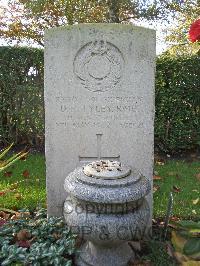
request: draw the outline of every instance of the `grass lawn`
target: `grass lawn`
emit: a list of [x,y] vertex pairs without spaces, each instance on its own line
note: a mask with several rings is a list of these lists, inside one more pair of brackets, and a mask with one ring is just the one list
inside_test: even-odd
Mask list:
[[45,160],[44,155],[38,154],[36,155],[28,155],[27,160],[20,160],[13,165],[6,169],[4,172],[0,172],[0,207],[14,209],[14,210],[27,208],[30,210],[34,210],[40,203],[42,207],[46,207],[46,201],[45,178]]
[[[168,161],[162,165],[155,165],[155,173],[159,180],[154,180],[155,191],[154,194],[154,218],[164,217],[167,207],[169,193],[172,191],[174,196],[173,216],[177,216],[183,218],[192,218],[197,219],[200,215],[200,177],[196,177],[200,172],[200,162],[187,163],[183,161]],[[27,208],[30,210],[34,210],[39,205],[46,208],[45,174],[45,163],[44,156],[40,154],[29,155],[26,160],[20,160],[14,165],[10,167],[4,172],[0,173],[0,208],[18,209]]]
[[173,209],[173,216],[184,218],[190,218],[199,219],[200,217],[200,162],[195,162],[189,163],[182,161],[174,161],[170,160],[163,165],[155,165],[155,171],[158,176],[163,179],[158,180],[154,180],[154,186],[158,188],[154,193],[154,217],[162,217],[165,215],[168,202],[169,193],[172,191],[174,200]]

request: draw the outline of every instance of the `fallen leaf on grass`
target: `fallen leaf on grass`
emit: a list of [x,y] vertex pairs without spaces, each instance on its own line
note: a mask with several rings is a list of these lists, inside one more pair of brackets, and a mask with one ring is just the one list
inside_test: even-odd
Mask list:
[[192,200],[192,202],[195,206],[199,201],[199,198],[198,198],[194,200]]
[[196,213],[197,215],[196,210],[192,210],[192,213],[196,215]]
[[10,171],[6,171],[8,172],[4,172],[4,176],[7,177],[8,177],[12,176],[12,172]]
[[159,185],[155,185],[154,183],[153,188],[153,193],[154,193],[161,188],[160,187]]
[[158,160],[160,161],[156,161],[155,164],[161,166],[165,165],[165,162],[162,160]]
[[23,174],[23,177],[27,178],[28,176],[29,178],[30,174],[28,170],[24,170],[26,171],[23,171],[22,176]]
[[162,177],[157,175],[154,175],[153,178],[153,180],[162,180]]
[[175,185],[173,187],[173,191],[176,193],[182,192],[181,191],[180,187],[179,187]]
[[5,191],[0,191],[0,196],[3,196],[7,193]]
[[200,173],[196,174],[196,177],[199,182],[200,180]]
[[14,196],[16,200],[18,200],[22,199],[22,195],[20,193],[16,193]]
[[19,183],[17,182],[12,184],[9,186],[10,191],[11,190],[15,190],[14,189],[18,188]]

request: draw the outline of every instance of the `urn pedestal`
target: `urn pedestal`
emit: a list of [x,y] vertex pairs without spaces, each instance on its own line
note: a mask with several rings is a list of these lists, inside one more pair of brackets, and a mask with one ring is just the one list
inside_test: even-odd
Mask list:
[[132,257],[134,253],[128,244],[128,241],[141,239],[145,232],[149,218],[150,213],[148,204],[145,199],[150,190],[150,183],[148,179],[133,169],[116,161],[95,161],[83,167],[78,167],[67,176],[64,187],[68,195],[64,205],[64,215],[66,223],[71,227],[71,230],[86,241],[81,247],[80,252],[76,260],[77,266],[125,266]]

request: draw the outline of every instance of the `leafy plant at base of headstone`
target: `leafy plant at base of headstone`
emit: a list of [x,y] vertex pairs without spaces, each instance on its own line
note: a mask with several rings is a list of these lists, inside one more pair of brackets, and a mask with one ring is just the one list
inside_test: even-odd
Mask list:
[[48,219],[43,217],[45,212],[41,211],[36,214],[35,219],[25,220],[20,220],[10,221],[5,224],[1,227],[0,236],[0,264],[5,266],[6,265],[12,265],[13,263],[21,265],[65,265],[67,266],[72,265],[72,257],[75,250],[75,237],[70,231],[61,218],[52,217]]
[[182,265],[189,265],[189,263],[192,263],[200,260],[200,222],[188,221],[180,221],[178,222],[173,222],[173,227],[176,229],[172,231],[172,236],[171,240],[175,250],[174,254],[178,262]]
[[[4,149],[5,150],[0,151],[0,172],[4,170],[8,167],[15,163],[17,161],[21,158],[25,157],[26,156],[28,152],[26,152],[22,151],[16,154],[12,155],[9,159],[3,160],[2,159],[10,150],[13,145],[12,143],[11,145]],[[10,173],[9,171],[8,173]]]
[[[142,260],[143,261],[139,264],[132,264],[136,266],[137,265],[152,266],[174,266],[177,264],[168,252],[167,248],[168,246],[167,242],[157,241],[159,240],[153,239],[146,243],[145,255],[141,258]],[[149,260],[149,264],[148,262]]]

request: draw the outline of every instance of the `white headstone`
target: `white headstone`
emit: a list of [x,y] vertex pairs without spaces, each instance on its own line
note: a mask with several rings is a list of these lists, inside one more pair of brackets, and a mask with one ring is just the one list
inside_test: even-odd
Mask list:
[[[147,177],[152,180],[153,163],[154,117],[154,83],[155,61],[155,31],[130,25],[110,24],[83,24],[48,30],[45,35],[45,122],[47,183],[48,205],[48,215],[62,216],[63,210],[63,204],[66,197],[66,193],[63,186],[65,177],[79,165],[98,159],[110,159],[118,160],[135,168]],[[152,206],[150,194],[148,203]]]

